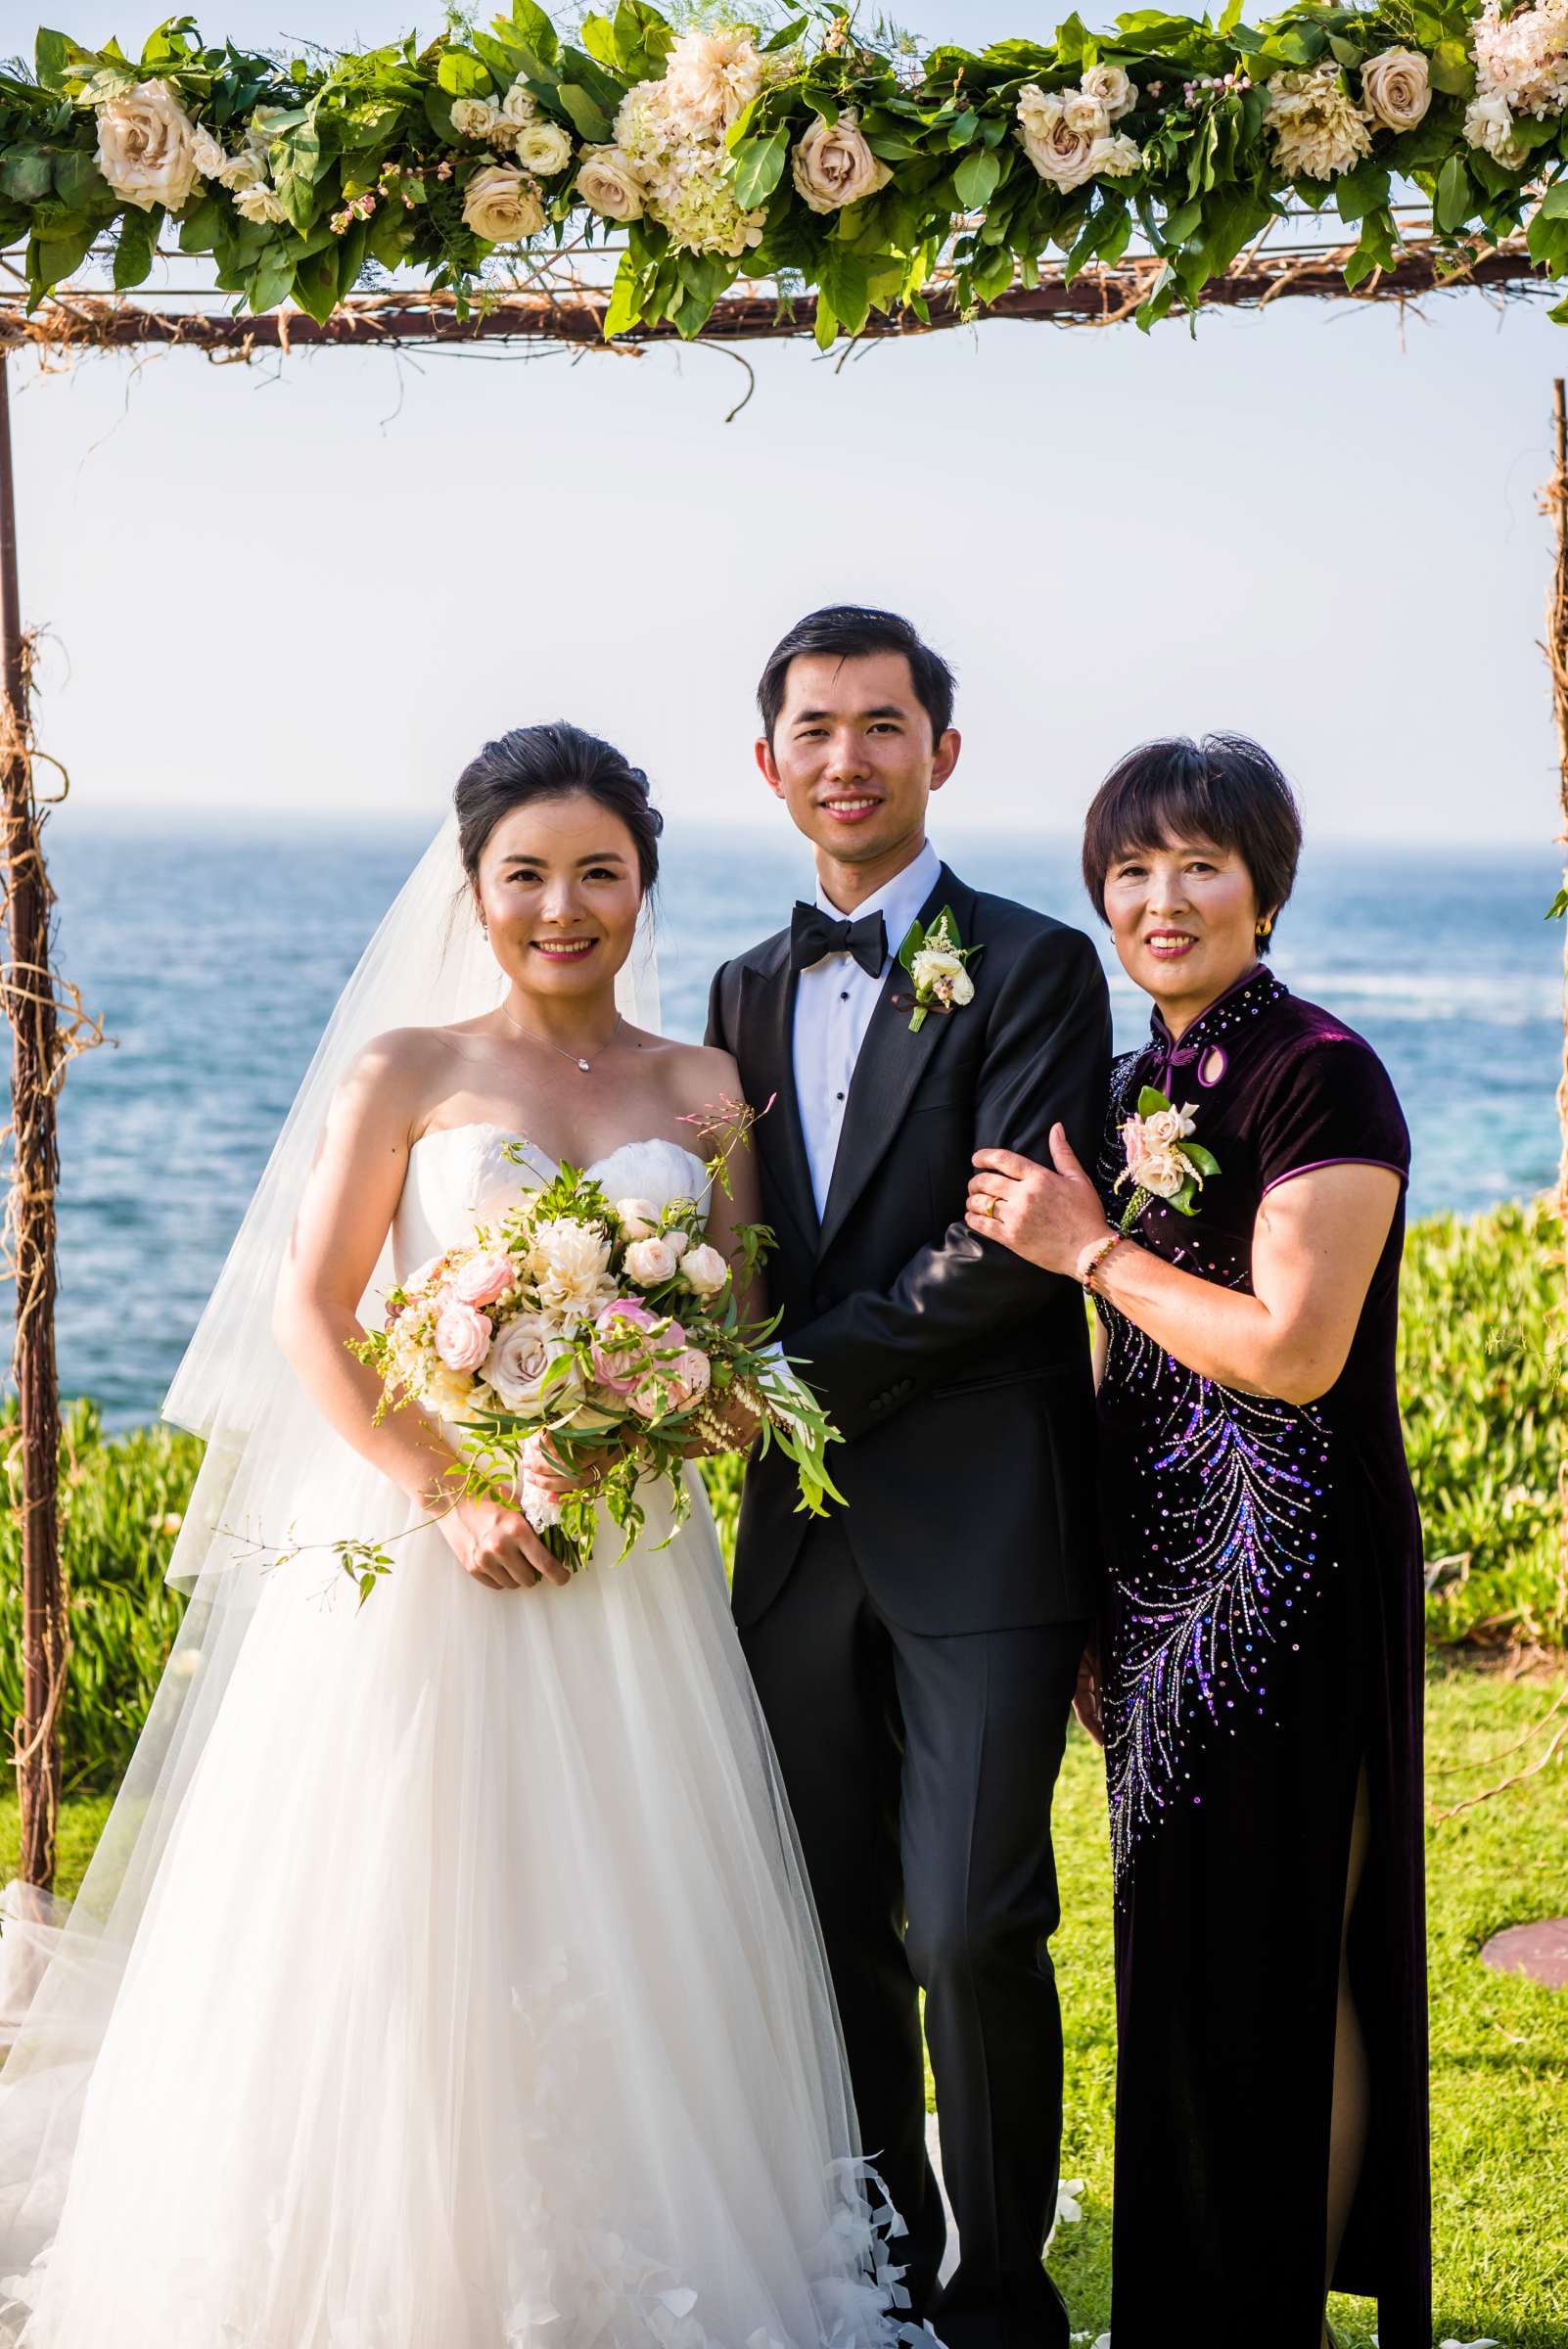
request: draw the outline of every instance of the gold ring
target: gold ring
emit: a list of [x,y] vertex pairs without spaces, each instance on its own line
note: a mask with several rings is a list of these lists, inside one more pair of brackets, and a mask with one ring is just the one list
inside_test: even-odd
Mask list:
[[994,1195],[990,1195],[987,1201],[986,1213],[989,1219],[994,1220],[998,1212],[998,1202]]

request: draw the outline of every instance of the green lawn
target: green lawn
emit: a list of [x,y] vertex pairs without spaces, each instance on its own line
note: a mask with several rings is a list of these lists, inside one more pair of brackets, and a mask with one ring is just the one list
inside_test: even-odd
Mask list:
[[[1568,1995],[1492,1972],[1479,1961],[1480,1945],[1496,1929],[1568,1909],[1563,1770],[1555,1763],[1533,1779],[1429,1831],[1438,2339],[1495,2337],[1510,2349],[1568,2349]],[[1075,1729],[1057,1801],[1058,1846],[1065,1921],[1054,1945],[1065,2011],[1068,2081],[1064,2175],[1085,2180],[1083,2223],[1060,2231],[1051,2258],[1077,2326],[1092,2337],[1108,2326],[1113,2069],[1110,1896],[1099,1755]],[[1499,1753],[1544,1715],[1561,1682],[1515,1680],[1436,1664],[1430,1678],[1428,1722],[1434,1809],[1483,1787],[1533,1758],[1543,1741],[1501,1761]],[[61,1825],[61,1889],[77,1883],[109,1806],[103,1797],[73,1800]],[[1369,2349],[1374,2319],[1369,2304],[1342,2301],[1334,2314],[1346,2349]],[[0,1831],[15,1865],[17,1828],[15,1801],[0,1805]],[[1267,2349],[1268,2329],[1261,2311],[1259,2349]]]

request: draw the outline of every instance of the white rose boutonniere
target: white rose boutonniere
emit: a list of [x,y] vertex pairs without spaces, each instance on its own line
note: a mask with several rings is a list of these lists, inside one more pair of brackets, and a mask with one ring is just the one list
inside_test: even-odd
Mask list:
[[1220,1165],[1211,1152],[1190,1138],[1195,1131],[1196,1103],[1176,1107],[1156,1088],[1144,1085],[1139,1094],[1136,1114],[1125,1120],[1121,1129],[1127,1163],[1114,1187],[1118,1191],[1130,1182],[1133,1189],[1120,1228],[1127,1233],[1155,1197],[1186,1217],[1196,1214],[1196,1196],[1207,1178],[1220,1174]]
[[971,1002],[975,990],[966,965],[984,950],[983,945],[963,946],[951,909],[945,906],[928,930],[916,919],[900,945],[898,960],[910,977],[914,990],[910,1033],[918,1033],[932,1008],[947,1014]]

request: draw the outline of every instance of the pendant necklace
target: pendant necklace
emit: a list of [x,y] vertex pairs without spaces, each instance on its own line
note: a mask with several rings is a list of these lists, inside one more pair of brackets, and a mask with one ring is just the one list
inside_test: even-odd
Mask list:
[[502,1003],[497,1007],[510,1024],[530,1040],[543,1045],[574,1062],[582,1073],[590,1074],[596,1060],[615,1040],[624,1023],[623,1015],[619,1014],[610,1035],[591,1060],[537,1035],[515,1018]]

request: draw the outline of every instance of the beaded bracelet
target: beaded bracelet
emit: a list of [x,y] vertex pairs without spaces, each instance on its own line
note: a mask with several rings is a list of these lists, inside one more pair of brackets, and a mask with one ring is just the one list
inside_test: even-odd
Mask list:
[[1101,1264],[1129,1236],[1120,1231],[1110,1231],[1098,1245],[1081,1276],[1081,1284],[1087,1293],[1094,1294],[1094,1279]]

